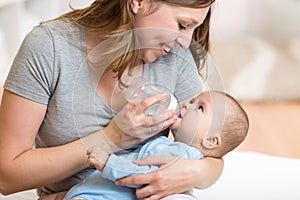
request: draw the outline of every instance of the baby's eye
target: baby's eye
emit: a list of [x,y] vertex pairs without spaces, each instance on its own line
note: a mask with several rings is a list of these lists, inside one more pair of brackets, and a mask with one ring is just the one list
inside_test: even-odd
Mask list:
[[181,30],[186,30],[186,27],[180,23],[178,23],[178,28]]
[[199,111],[203,112],[203,106],[200,105],[198,108]]

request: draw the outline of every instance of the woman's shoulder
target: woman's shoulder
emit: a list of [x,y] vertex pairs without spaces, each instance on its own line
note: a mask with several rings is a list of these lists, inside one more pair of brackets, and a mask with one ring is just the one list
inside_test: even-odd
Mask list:
[[71,40],[75,38],[77,39],[82,37],[84,28],[79,24],[75,22],[72,22],[68,20],[60,19],[53,19],[55,20],[46,21],[41,23],[32,30],[33,32],[37,32],[41,31],[45,32],[46,31],[48,35],[50,35],[55,41],[55,39],[59,39],[61,38]]
[[31,42],[38,43],[44,43],[46,39],[47,40],[63,36],[70,35],[71,31],[73,33],[78,32],[79,34],[80,30],[79,25],[69,22],[65,20],[52,20],[50,21],[42,22],[34,27],[32,29],[26,36],[25,41],[28,40]]
[[82,30],[83,26],[76,22],[64,19],[52,19],[54,20],[44,21],[46,22],[42,22],[35,28],[45,28],[49,30],[49,31],[58,32],[66,33],[72,31],[78,31]]
[[82,26],[77,23],[61,19],[56,19],[44,22],[43,22],[33,28],[27,35],[24,41],[25,45],[29,45],[30,49],[35,49],[31,47],[41,48],[43,49],[45,48],[55,50],[60,53],[60,49],[64,50],[68,49],[73,52],[74,48],[79,49],[84,45],[84,30]]

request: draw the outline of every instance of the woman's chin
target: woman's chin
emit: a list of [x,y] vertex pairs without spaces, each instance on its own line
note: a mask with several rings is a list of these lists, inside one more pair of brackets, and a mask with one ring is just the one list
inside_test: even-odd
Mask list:
[[144,62],[147,63],[151,63],[155,61],[158,57],[154,52],[145,52],[144,56],[143,53],[141,56]]
[[150,63],[154,62],[157,58],[158,57],[150,57],[152,58],[147,57],[142,59],[144,60],[143,61],[146,63]]

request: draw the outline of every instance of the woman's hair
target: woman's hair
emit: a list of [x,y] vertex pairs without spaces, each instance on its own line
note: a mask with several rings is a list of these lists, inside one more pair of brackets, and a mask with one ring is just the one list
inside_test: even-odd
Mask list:
[[[89,6],[82,9],[72,9],[72,11],[65,14],[58,18],[67,19],[65,20],[74,21],[92,30],[97,29],[105,30],[105,34],[100,36],[102,40],[108,39],[116,36],[119,39],[113,41],[108,52],[116,52],[121,56],[108,63],[108,69],[112,69],[115,73],[119,80],[127,67],[131,69],[141,63],[139,56],[139,49],[136,48],[137,44],[134,34],[131,30],[133,30],[134,13],[132,13],[129,0],[96,0]],[[193,35],[193,40],[197,43],[195,46],[195,42],[190,46],[197,65],[199,72],[205,62],[206,53],[209,49],[209,28],[211,11],[210,9],[202,25],[196,28]],[[164,3],[193,8],[204,8],[210,6],[215,0],[150,0],[153,5],[157,5],[157,3]],[[130,33],[124,35],[124,32]]]

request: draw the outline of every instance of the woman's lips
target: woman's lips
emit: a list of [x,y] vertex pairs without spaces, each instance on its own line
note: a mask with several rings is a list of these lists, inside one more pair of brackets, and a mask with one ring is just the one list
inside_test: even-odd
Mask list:
[[167,52],[165,50],[161,49],[160,52],[161,50],[161,55],[163,56],[167,55]]

